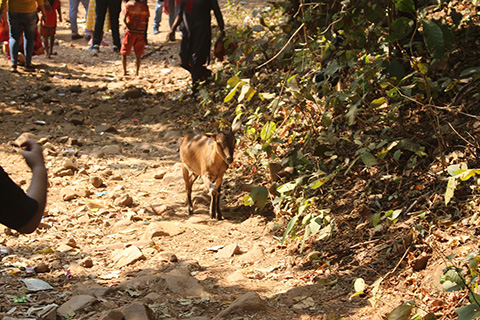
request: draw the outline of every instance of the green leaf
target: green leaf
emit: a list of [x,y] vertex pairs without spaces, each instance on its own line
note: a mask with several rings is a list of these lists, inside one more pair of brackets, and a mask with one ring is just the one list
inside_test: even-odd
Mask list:
[[386,316],[385,320],[409,320],[411,315],[411,312],[413,308],[413,303],[411,302],[406,302],[396,308]]
[[291,233],[295,226],[299,218],[299,215],[297,215],[293,217],[287,225],[287,227],[282,239],[281,243],[284,244],[288,235]]
[[415,7],[414,1],[412,0],[393,0],[394,3],[396,8],[401,12],[414,13],[416,12]]
[[413,20],[406,17],[400,17],[393,22],[390,29],[390,33],[388,39],[391,43],[392,42],[398,41],[403,39],[412,33],[414,26],[414,22]]
[[243,200],[244,205],[250,207],[255,205],[254,201],[250,195],[246,195],[242,200]]
[[238,76],[234,76],[232,77],[231,78],[227,80],[227,86],[232,87],[238,86],[237,85],[241,80]]
[[479,317],[480,317],[480,306],[476,304],[469,304],[454,311],[459,315],[457,319],[458,320],[468,320],[475,319]]
[[429,20],[424,20],[422,26],[423,24],[424,37],[424,41],[431,56],[440,59],[444,57],[445,51],[445,44],[444,35],[441,28],[438,24],[433,21]]
[[480,72],[480,66],[478,66],[474,67],[468,68],[464,70],[460,73],[460,77],[464,77],[469,76],[475,74],[479,74]]
[[381,97],[379,98],[378,98],[374,100],[370,103],[370,107],[375,108],[377,108],[381,106],[386,102],[386,98],[385,97]]
[[365,282],[364,279],[360,278],[357,278],[354,283],[354,287],[355,293],[350,296],[350,298],[352,298],[356,296],[360,295],[364,293],[365,286]]
[[284,194],[294,190],[296,188],[297,184],[295,181],[292,181],[278,187],[277,190],[279,193]]
[[374,155],[369,152],[365,152],[361,154],[361,159],[366,166],[369,167],[377,164],[377,161]]
[[268,121],[262,129],[260,136],[263,141],[267,141],[268,140],[272,137],[275,132],[277,127],[275,123],[271,121]]
[[297,82],[296,80],[296,76],[298,75],[292,75],[287,81],[287,87],[292,91],[297,92],[299,91],[299,87]]
[[238,86],[235,86],[224,99],[224,103],[226,103],[233,99],[238,88]]
[[263,209],[266,205],[268,201],[269,197],[268,190],[266,187],[262,186],[257,186],[259,187],[254,187],[251,192],[250,195],[254,203],[259,209]]

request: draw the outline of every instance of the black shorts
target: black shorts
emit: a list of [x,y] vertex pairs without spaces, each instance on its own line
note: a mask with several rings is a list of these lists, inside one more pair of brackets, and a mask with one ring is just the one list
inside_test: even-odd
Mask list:
[[38,208],[38,202],[34,199],[30,197],[16,184],[11,179],[1,166],[0,169],[0,223],[10,228],[17,230],[29,222],[35,214]]

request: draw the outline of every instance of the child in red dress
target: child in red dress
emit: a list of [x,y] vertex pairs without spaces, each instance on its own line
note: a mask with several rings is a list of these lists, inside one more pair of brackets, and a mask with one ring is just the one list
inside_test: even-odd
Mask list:
[[126,5],[124,12],[125,16],[124,21],[127,29],[124,35],[120,52],[122,55],[122,62],[124,73],[124,75],[127,75],[127,56],[129,56],[133,47],[136,58],[136,75],[138,76],[141,63],[141,58],[144,53],[145,43],[145,32],[148,24],[149,10],[145,0],[129,0]]
[[57,11],[58,13],[58,18],[61,23],[62,17],[60,7],[61,7],[60,0],[47,0],[45,2],[46,14],[45,19],[41,21],[40,33],[43,38],[44,44],[45,49],[47,54],[47,58],[50,58],[53,53],[53,49],[55,38],[56,29],[57,23]]

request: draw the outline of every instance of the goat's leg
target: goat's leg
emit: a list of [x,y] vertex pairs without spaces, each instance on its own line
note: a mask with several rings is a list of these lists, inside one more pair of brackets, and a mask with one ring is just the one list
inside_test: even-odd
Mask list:
[[220,208],[220,203],[222,184],[222,180],[221,178],[216,180],[216,191],[217,189],[215,205],[216,216],[217,220],[223,220],[222,214]]
[[196,179],[196,175],[192,173],[190,173],[188,169],[186,167],[182,167],[184,182],[185,180],[185,184],[187,196],[187,210],[189,215],[193,215],[193,206],[191,194],[192,194],[192,188],[193,184]]
[[218,190],[216,190],[212,183],[212,185],[209,191],[211,199],[209,211],[212,219],[216,218],[216,211],[218,194]]

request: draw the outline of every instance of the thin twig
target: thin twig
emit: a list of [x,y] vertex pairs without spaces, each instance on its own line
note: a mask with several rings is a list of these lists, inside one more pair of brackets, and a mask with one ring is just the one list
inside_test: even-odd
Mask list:
[[302,23],[299,28],[295,31],[280,51],[276,54],[270,59],[264,63],[259,66],[256,67],[256,69],[258,69],[268,64],[274,60],[285,50],[288,45],[298,33],[305,25],[306,24]]

